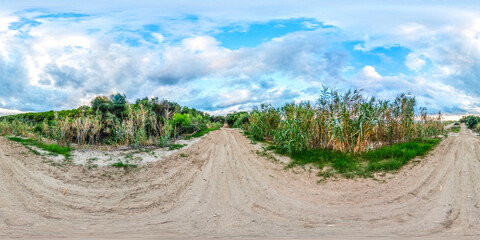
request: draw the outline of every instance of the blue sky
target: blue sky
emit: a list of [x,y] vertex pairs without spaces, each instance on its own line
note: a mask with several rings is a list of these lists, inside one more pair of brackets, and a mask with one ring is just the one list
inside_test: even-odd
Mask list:
[[0,115],[22,112],[69,109],[88,104],[94,96],[118,92],[125,93],[130,101],[147,96],[163,98],[215,114],[246,110],[265,102],[278,106],[292,101],[315,100],[319,90],[325,85],[341,89],[362,88],[367,94],[390,100],[403,91],[416,95],[420,105],[428,107],[430,113],[441,111],[451,115],[480,114],[480,7],[472,1],[375,1],[272,1],[162,1],[118,1],[113,5],[108,1],[0,1]]

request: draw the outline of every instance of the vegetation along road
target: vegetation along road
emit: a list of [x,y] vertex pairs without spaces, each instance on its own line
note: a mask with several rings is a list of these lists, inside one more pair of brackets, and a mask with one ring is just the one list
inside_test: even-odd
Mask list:
[[451,136],[443,141],[423,159],[410,163],[397,173],[369,178],[329,180],[319,184],[312,180],[314,173],[292,169],[284,170],[284,165],[257,154],[258,147],[236,129],[223,129],[212,132],[194,145],[185,148],[159,162],[153,162],[127,173],[124,169],[102,168],[87,170],[81,166],[56,167],[43,163],[41,158],[27,150],[20,144],[0,137],[0,237],[120,237],[133,236],[151,238],[162,236],[166,238],[208,237],[307,237],[329,236],[334,237],[357,236],[417,236],[426,237],[478,236],[480,231],[480,139],[463,126],[458,136]]

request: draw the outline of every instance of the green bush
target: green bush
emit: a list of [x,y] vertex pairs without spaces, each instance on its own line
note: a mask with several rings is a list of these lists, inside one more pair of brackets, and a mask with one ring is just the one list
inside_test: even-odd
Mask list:
[[239,115],[235,122],[234,121],[233,127],[236,128],[243,128],[245,124],[248,124],[249,118],[249,117],[248,113],[244,113],[240,115]]
[[99,96],[95,97],[91,104],[92,104],[92,110],[95,111],[99,111],[105,116],[109,113],[117,117],[121,117],[121,116],[124,112],[126,110],[127,100],[126,102],[126,97],[124,94],[120,94],[116,93],[118,94],[113,94],[109,97],[103,96]]
[[5,135],[27,136],[36,135],[56,140],[61,145],[67,145],[71,143],[82,144],[102,144],[139,146],[144,145],[153,145],[168,146],[172,140],[182,136],[203,135],[205,131],[222,127],[225,117],[212,117],[206,113],[197,110],[193,108],[183,107],[176,103],[165,100],[160,101],[156,98],[145,98],[137,100],[134,104],[128,103],[124,94],[113,94],[108,97],[104,96],[96,96],[92,102],[92,107],[82,106],[77,109],[58,111],[50,111],[38,113],[27,113],[0,117],[0,134]]
[[475,128],[475,127],[480,121],[480,117],[471,115],[463,117],[459,120],[459,121],[466,124],[467,127],[471,129]]
[[193,123],[193,118],[191,114],[187,113],[181,114],[182,113],[177,113],[173,115],[172,119],[174,124],[177,128],[177,132],[181,133],[179,134],[188,133],[186,134],[191,133],[196,132],[194,131],[198,129]]
[[239,128],[240,126],[241,128],[244,123],[248,123],[248,112],[233,112],[235,113],[231,113],[226,116],[225,120],[227,123],[229,127]]

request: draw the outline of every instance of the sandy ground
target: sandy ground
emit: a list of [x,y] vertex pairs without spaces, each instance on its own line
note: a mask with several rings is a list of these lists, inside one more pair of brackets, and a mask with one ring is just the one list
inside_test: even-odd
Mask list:
[[236,130],[224,129],[213,132],[198,142],[157,162],[148,163],[136,170],[125,171],[108,167],[89,170],[82,166],[54,167],[15,142],[0,137],[0,238],[20,237],[25,238],[138,238],[161,239],[216,238],[270,238],[287,239],[291,238],[380,239],[393,238],[402,239],[408,237],[427,239],[454,238],[478,239],[480,232],[480,140],[463,127],[459,135],[448,137],[429,156],[406,167],[397,174],[388,174],[380,180],[366,179],[330,181],[317,185],[318,177],[306,171],[284,170],[282,162],[273,162],[255,153],[258,148]]
[[[74,150],[71,157],[73,164],[86,166],[92,168],[109,166],[114,163],[120,162],[138,165],[153,162],[160,161],[169,156],[179,151],[179,149],[171,150],[167,148],[149,147],[145,147],[141,148],[114,148],[106,150],[99,150],[88,148]],[[188,147],[200,141],[203,137],[198,138],[192,138],[188,140],[181,139],[174,142],[176,144],[184,145],[184,147]],[[44,157],[55,162],[60,162],[64,160],[64,158],[51,159],[53,157],[43,153]],[[35,150],[39,151],[41,150],[37,149]]]

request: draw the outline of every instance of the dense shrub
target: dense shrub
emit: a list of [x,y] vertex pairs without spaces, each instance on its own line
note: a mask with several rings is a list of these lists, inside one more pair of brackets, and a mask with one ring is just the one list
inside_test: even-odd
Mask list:
[[[381,145],[389,145],[414,139],[423,139],[443,134],[443,126],[441,122],[441,114],[435,117],[428,115],[425,108],[419,108],[419,115],[415,114],[416,106],[416,98],[407,94],[400,94],[391,102],[363,96],[360,90],[350,90],[344,93],[328,88],[324,88],[315,104],[309,102],[289,103],[278,109],[265,105],[251,111],[245,129],[254,140],[270,140],[278,146],[278,150],[292,154],[304,151],[308,149],[330,149],[345,152],[359,153]],[[235,120],[235,115],[227,116],[227,122]]]
[[166,100],[159,101],[158,98],[147,98],[139,99],[133,105],[127,102],[125,95],[121,94],[114,94],[108,97],[104,96],[95,97],[92,102],[92,107],[82,106],[77,109],[54,112],[50,111],[41,113],[30,113],[0,117],[0,134],[24,135],[35,134],[57,140],[59,144],[69,145],[69,143],[86,144],[139,145],[151,145],[168,146],[170,141],[182,135],[190,135],[201,132],[200,136],[220,127],[222,123],[212,123],[210,115],[195,109],[191,109]]
[[471,115],[463,117],[459,120],[459,121],[466,124],[467,127],[473,130],[480,121],[480,117]]
[[107,98],[106,96],[96,96],[92,102],[92,110],[95,111],[99,111],[105,116],[109,113],[117,117],[121,117],[124,112],[126,109],[127,102],[126,100],[126,96],[123,94],[112,94],[111,96]]
[[242,127],[243,124],[248,122],[248,116],[249,116],[248,112],[236,112],[228,114],[227,115],[225,119],[225,120],[230,128],[231,127],[237,128]]

